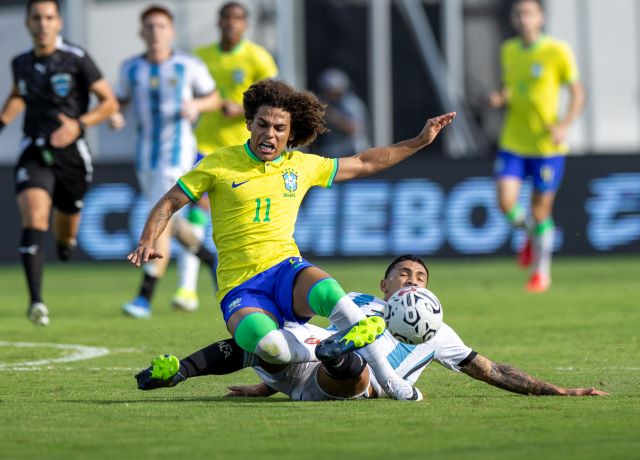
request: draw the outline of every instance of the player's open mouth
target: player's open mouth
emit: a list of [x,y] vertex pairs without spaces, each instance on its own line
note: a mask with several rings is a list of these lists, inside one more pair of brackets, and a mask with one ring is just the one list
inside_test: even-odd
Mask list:
[[270,154],[274,153],[276,149],[274,145],[268,142],[263,142],[257,145],[260,153],[266,154]]

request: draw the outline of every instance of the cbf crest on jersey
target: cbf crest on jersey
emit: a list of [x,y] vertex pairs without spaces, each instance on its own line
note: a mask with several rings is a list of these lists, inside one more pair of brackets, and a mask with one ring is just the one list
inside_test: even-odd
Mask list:
[[245,76],[245,73],[243,69],[235,69],[232,74],[233,81],[237,84],[241,84],[244,80]]
[[283,174],[284,186],[288,193],[285,193],[284,196],[291,197],[295,196],[295,191],[297,190],[298,184],[297,185],[298,176],[295,171],[296,170],[290,169],[285,169],[285,172]]
[[68,73],[56,73],[51,76],[50,79],[53,91],[58,97],[66,97],[70,94],[71,88],[71,75]]
[[539,78],[542,76],[543,68],[542,64],[538,63],[534,63],[531,68],[531,76],[534,78]]

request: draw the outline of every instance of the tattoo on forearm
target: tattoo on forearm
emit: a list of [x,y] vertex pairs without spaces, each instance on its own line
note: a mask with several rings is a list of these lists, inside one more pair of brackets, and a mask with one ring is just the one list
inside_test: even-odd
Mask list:
[[161,198],[161,199],[154,207],[147,222],[148,229],[146,226],[142,234],[147,234],[149,231],[151,238],[155,241],[162,234],[172,216],[181,206],[179,199],[174,196],[167,194]]
[[514,393],[533,395],[560,395],[559,388],[550,383],[537,379],[530,375],[518,369],[508,365],[495,363],[484,357],[478,355],[461,369],[462,371],[473,378],[484,381],[492,385]]

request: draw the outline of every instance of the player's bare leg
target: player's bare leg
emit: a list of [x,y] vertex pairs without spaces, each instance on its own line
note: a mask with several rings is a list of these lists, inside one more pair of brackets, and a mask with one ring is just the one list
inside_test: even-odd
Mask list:
[[[183,251],[178,262],[179,276],[181,280],[181,286],[172,301],[172,305],[179,310],[190,311],[195,311],[198,307],[198,301],[196,291],[198,270],[200,266],[200,262],[204,262],[212,277],[213,289],[217,291],[217,280],[216,276],[217,260],[216,255],[207,249],[203,244],[204,226],[197,226],[185,219],[179,216],[174,216],[173,221],[172,234],[187,251]],[[195,257],[195,265],[191,265],[194,260]]]
[[[197,293],[197,288],[198,276],[200,265],[200,259],[194,254],[187,251],[183,251],[178,259],[178,267],[179,283],[178,288],[172,300],[172,305],[176,308],[181,310],[190,311],[197,310],[199,303]],[[185,223],[190,229],[193,234],[198,240],[201,245],[205,237],[205,228],[209,219],[208,215],[210,210],[208,197],[204,196],[196,203],[191,204],[187,214],[187,218]],[[214,266],[212,270],[215,274],[216,262],[214,258]]]
[[44,238],[49,226],[49,219],[52,202],[50,195],[46,190],[39,188],[29,188],[24,190],[17,195],[17,202],[21,217],[22,229],[22,235],[19,249],[30,295],[30,305],[27,313],[30,320],[36,325],[45,326],[49,324],[48,310],[42,299],[41,292],[43,267],[45,258],[44,249]]
[[554,192],[539,193],[534,191],[532,198],[532,210],[533,218],[535,223],[532,240],[533,244],[533,260],[531,276],[525,288],[530,292],[544,292],[550,287],[551,281],[551,263],[553,247],[554,233],[555,228],[552,217],[552,213],[555,196]]
[[520,250],[518,257],[518,262],[522,267],[526,267],[530,265],[532,261],[532,223],[528,220],[523,208],[518,202],[521,186],[521,179],[513,177],[502,177],[497,182],[497,193],[498,205],[505,216],[514,227],[519,228],[524,228],[527,232],[527,239],[524,245]]
[[54,210],[54,225],[53,229],[56,242],[58,258],[62,261],[68,261],[70,258],[73,251],[77,245],[77,238],[80,220],[80,212],[70,214],[61,212],[58,210]]

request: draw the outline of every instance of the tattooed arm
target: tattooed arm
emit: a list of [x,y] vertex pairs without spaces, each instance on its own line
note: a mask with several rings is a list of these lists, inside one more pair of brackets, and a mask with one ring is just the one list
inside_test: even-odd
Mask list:
[[461,367],[462,372],[476,379],[505,390],[526,395],[569,396],[597,396],[606,395],[609,393],[593,388],[576,388],[572,389],[559,387],[543,380],[539,380],[532,376],[520,370],[508,365],[495,363],[478,353],[475,357]]
[[151,211],[148,217],[136,249],[129,254],[127,258],[132,264],[138,267],[150,259],[161,258],[164,256],[155,251],[154,244],[166,227],[173,214],[190,202],[189,198],[178,185],[174,185],[156,204]]

